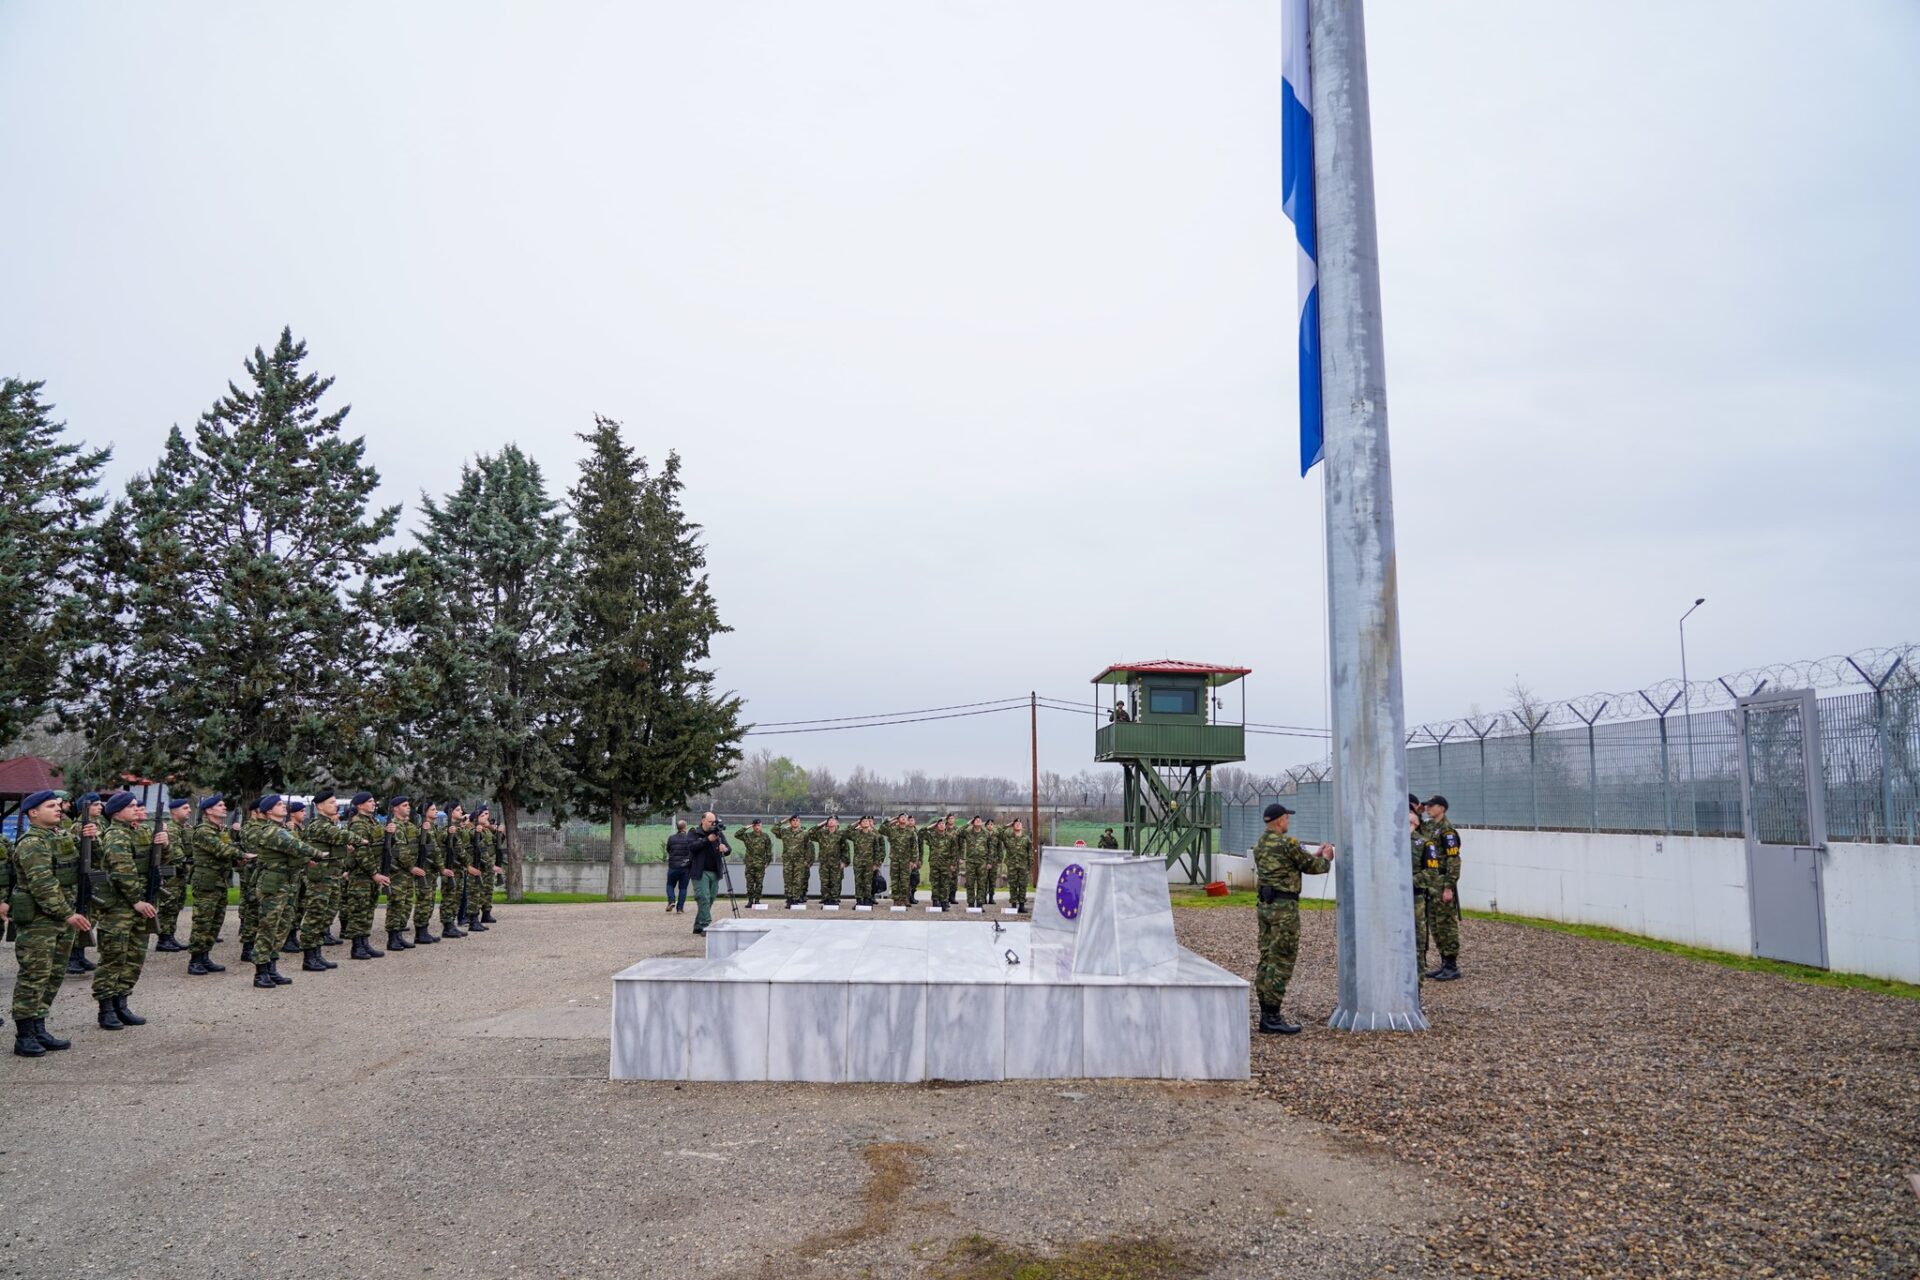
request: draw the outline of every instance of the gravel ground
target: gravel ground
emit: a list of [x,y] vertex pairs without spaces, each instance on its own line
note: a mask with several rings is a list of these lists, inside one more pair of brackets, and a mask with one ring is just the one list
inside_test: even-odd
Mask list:
[[[1012,1274],[1010,1260],[1098,1243],[1120,1255],[1165,1258],[1164,1243],[1197,1264],[1070,1272],[1148,1277],[1357,1277],[1429,1271],[1424,1239],[1463,1203],[1418,1167],[1352,1142],[1241,1085],[1072,1082],[945,1087],[706,1085],[607,1081],[607,1002],[612,972],[645,955],[701,954],[687,916],[635,904],[508,907],[491,933],[368,962],[349,962],[274,992],[253,991],[237,962],[234,917],[216,954],[227,974],[188,979],[183,956],[153,956],[132,1002],[153,1024],[112,1034],[95,1029],[83,979],[66,986],[50,1022],[75,1048],[34,1061],[0,1054],[0,1276],[316,1280],[363,1276],[919,1276],[967,1278]],[[12,990],[13,950],[1,948],[0,991]]]
[[[1920,1276],[1920,1209],[1908,1173],[1920,1169],[1920,1001],[1815,986],[1522,926],[1467,921],[1463,943],[1466,981],[1424,987],[1433,1030],[1424,1036],[1353,1036],[1312,1024],[1297,1038],[1256,1037],[1253,1089],[1296,1115],[1325,1122],[1366,1149],[1393,1153],[1460,1191],[1464,1207],[1428,1239],[1433,1262],[1487,1275]],[[1336,998],[1332,912],[1307,912],[1289,1011],[1323,1023]],[[1235,971],[1250,974],[1255,959],[1252,911],[1228,908],[1179,912],[1182,942]]]

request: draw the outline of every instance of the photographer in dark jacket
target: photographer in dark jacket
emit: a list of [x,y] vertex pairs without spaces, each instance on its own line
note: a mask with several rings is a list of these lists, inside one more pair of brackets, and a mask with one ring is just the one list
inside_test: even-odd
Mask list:
[[685,819],[677,821],[676,831],[665,843],[667,872],[666,881],[667,911],[684,913],[684,904],[691,879],[690,866],[693,850]]
[[685,838],[690,850],[690,869],[693,880],[697,909],[693,932],[697,935],[704,934],[711,919],[711,910],[725,866],[725,860],[731,849],[724,831],[713,812],[704,813],[699,826]]

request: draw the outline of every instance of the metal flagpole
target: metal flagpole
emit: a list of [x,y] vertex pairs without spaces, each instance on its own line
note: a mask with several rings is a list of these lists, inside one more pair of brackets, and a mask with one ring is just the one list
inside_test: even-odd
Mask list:
[[1362,0],[1309,0],[1321,386],[1324,439],[1329,648],[1335,801],[1339,1000],[1329,1023],[1343,1029],[1424,1029],[1413,940],[1412,891],[1406,819],[1407,773],[1391,483]]

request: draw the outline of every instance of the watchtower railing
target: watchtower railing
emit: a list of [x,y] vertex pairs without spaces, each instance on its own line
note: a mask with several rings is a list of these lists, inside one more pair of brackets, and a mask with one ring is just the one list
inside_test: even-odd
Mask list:
[[1245,760],[1245,731],[1242,725],[1198,725],[1130,721],[1108,723],[1098,728],[1096,734],[1096,761],[1107,762],[1134,759],[1212,763],[1230,763]]

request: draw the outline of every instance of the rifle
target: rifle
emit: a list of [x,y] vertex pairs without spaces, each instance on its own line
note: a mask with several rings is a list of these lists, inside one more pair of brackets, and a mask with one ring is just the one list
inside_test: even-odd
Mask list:
[[82,834],[78,839],[79,868],[75,896],[75,914],[84,914],[93,901],[94,875],[92,868],[93,838]]
[[394,871],[394,839],[390,821],[384,833],[380,870],[381,874],[391,877]]
[[[161,882],[160,845],[150,839],[148,850],[146,873],[146,901],[157,909],[161,899]],[[154,818],[154,835],[157,836],[166,831],[167,816],[164,807]]]

